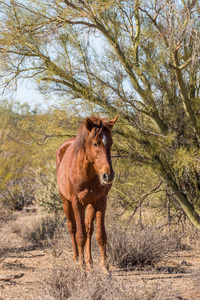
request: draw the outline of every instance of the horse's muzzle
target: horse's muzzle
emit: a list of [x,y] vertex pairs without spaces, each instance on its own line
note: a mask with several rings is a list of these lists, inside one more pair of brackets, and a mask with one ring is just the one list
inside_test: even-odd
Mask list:
[[106,184],[112,184],[114,177],[114,171],[112,174],[104,173],[105,174],[100,174],[100,178],[101,184],[105,185]]

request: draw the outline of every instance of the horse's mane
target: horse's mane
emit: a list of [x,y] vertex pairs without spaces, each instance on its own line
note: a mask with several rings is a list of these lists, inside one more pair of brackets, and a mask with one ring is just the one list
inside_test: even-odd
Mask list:
[[[79,151],[82,150],[86,151],[86,143],[88,140],[89,134],[90,132],[86,129],[85,124],[84,122],[79,128],[77,132],[76,138],[74,146],[75,148],[75,153],[77,157]],[[101,131],[105,130],[111,134],[111,130],[110,128],[105,121],[106,121],[106,118],[92,117],[89,118],[93,121],[94,125],[95,123],[94,127],[91,132],[94,134],[90,136],[91,140],[95,138]]]

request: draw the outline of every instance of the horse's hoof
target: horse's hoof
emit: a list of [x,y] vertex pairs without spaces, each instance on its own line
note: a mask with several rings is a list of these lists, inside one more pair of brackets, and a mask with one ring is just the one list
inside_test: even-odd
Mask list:
[[78,257],[77,256],[73,256],[73,261],[77,263],[78,261]]
[[93,270],[93,260],[91,259],[86,259],[86,269],[89,270]]
[[106,266],[102,267],[102,270],[105,275],[110,275],[111,273],[108,268],[109,267],[104,267]]
[[110,273],[109,268],[109,264],[107,263],[108,264],[104,263],[102,264],[100,264],[100,266],[104,274],[109,275]]
[[88,263],[87,265],[86,263],[86,271],[92,271],[93,269],[93,264],[92,263]]

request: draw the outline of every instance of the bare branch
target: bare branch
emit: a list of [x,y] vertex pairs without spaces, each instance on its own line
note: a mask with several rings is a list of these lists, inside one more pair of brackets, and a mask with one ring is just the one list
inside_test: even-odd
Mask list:
[[82,11],[82,9],[74,4],[67,0],[64,0],[64,2],[65,4],[73,9],[80,11]]
[[51,138],[57,137],[55,138],[62,137],[73,137],[73,135],[65,134],[52,134],[48,135],[43,133],[41,133],[45,136],[41,138],[36,138],[31,140],[33,141],[29,142],[23,142],[19,140],[18,140],[13,137],[9,135],[7,135],[7,138],[11,139],[13,141],[18,144],[29,145],[30,147],[33,143],[37,143],[39,145],[43,145],[47,144],[48,140]]
[[153,19],[155,18],[151,16],[148,11],[140,7],[138,8],[147,15],[154,25],[160,34],[160,35],[162,38],[167,48],[168,48],[169,45],[166,37],[163,31],[163,30],[162,26],[157,23],[156,20],[157,19]]
[[[158,184],[159,185],[155,187],[148,192],[144,194],[136,200],[132,202],[134,203],[137,203],[136,207],[135,207],[133,212],[130,217],[127,223],[126,229],[127,228],[131,221],[137,210],[142,204],[147,197],[152,194],[157,193],[164,191],[163,189],[161,190],[158,189],[162,186],[163,180],[160,180],[162,181]],[[131,203],[130,205],[126,207],[125,211],[123,213],[129,208],[132,207],[133,209],[132,205],[134,204]]]
[[158,137],[167,138],[167,136],[153,132],[150,131],[145,129],[142,127],[141,126],[138,122],[134,122],[136,123],[131,125],[135,125],[136,124],[140,129],[142,131],[151,135],[157,136]]

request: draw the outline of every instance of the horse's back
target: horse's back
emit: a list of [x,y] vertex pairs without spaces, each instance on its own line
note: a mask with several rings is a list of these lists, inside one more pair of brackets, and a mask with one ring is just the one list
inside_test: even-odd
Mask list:
[[59,167],[62,160],[64,156],[72,145],[74,144],[75,138],[72,138],[68,140],[61,144],[61,145],[58,149],[56,153],[56,163],[57,171]]

